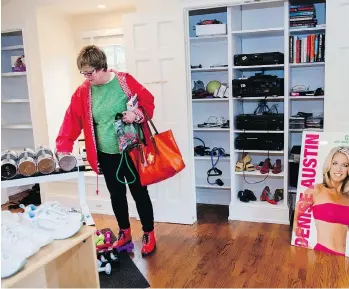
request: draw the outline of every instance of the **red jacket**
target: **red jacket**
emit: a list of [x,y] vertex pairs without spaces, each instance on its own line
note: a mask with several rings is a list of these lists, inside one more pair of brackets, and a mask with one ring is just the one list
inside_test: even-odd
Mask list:
[[[80,85],[72,96],[70,104],[65,114],[56,142],[56,148],[57,152],[72,152],[74,143],[81,133],[82,128],[84,132],[87,159],[93,170],[98,174],[98,164],[96,144],[93,122],[92,111],[91,89],[90,84],[87,80]],[[130,74],[109,70],[114,72],[124,92],[129,99],[136,94],[138,98],[138,106],[143,108],[151,118],[153,117],[154,107],[154,98],[152,94],[132,77]],[[143,129],[146,142],[147,144],[151,135],[149,128],[145,123],[145,119],[143,113],[138,109],[133,110],[137,116],[137,122],[141,124]]]

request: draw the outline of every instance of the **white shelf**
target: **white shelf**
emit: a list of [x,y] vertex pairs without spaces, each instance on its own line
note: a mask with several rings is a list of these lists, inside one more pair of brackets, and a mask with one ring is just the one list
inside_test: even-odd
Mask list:
[[321,132],[324,130],[322,129],[314,129],[316,128],[310,129],[310,128],[308,129],[289,129],[290,132],[297,133],[302,133],[304,131],[308,131]]
[[29,99],[6,99],[8,100],[3,100],[0,102],[9,104],[24,103],[29,103]]
[[290,63],[290,67],[295,68],[312,67],[318,67],[325,66],[325,62],[311,62],[307,63]]
[[284,153],[284,151],[275,151],[259,150],[236,150],[233,152],[238,153],[242,153],[259,154],[267,154],[269,153],[271,155],[283,155]]
[[303,34],[320,33],[324,33],[326,29],[326,25],[318,25],[317,27],[305,28],[290,28],[289,30],[291,35]]
[[18,50],[23,50],[24,48],[24,46],[22,45],[12,45],[14,46],[10,46],[2,47],[1,50],[3,51]]
[[71,179],[78,178],[79,174],[84,172],[74,171],[76,172],[69,172],[65,173],[53,174],[42,176],[30,177],[26,177],[17,179],[1,181],[1,188],[8,188],[12,187],[28,185],[37,183],[50,182],[61,181]]
[[272,97],[274,96],[270,96],[268,97],[248,97],[238,98],[234,97],[233,100],[242,101],[249,101],[260,100],[277,101],[282,101],[284,100],[284,96],[280,96]]
[[234,133],[260,133],[269,134],[284,133],[284,131],[266,131],[250,130],[234,130]]
[[[289,224],[289,210],[287,204],[288,197],[289,171],[288,153],[292,146],[300,144],[302,130],[293,130],[289,129],[288,119],[301,111],[321,114],[325,96],[290,96],[290,88],[300,84],[314,88],[324,87],[323,74],[325,70],[325,62],[300,63],[288,63],[289,57],[289,36],[294,35],[300,36],[326,32],[326,25],[320,25],[314,28],[289,28],[289,17],[288,4],[278,1],[271,1],[267,0],[268,4],[253,5],[253,9],[247,9],[244,3],[228,6],[226,23],[228,36],[211,36],[203,38],[190,38],[190,42],[186,43],[190,58],[187,64],[201,64],[205,68],[197,69],[188,69],[192,81],[202,80],[205,84],[214,79],[231,86],[232,80],[243,77],[247,78],[259,72],[276,75],[284,78],[284,89],[280,96],[259,97],[259,96],[240,98],[231,96],[227,99],[202,99],[192,100],[192,103],[201,103],[192,106],[192,122],[195,126],[211,116],[223,117],[230,120],[230,129],[214,128],[193,128],[194,135],[199,135],[208,147],[222,146],[228,150],[232,156],[224,159],[220,166],[230,165],[232,171],[223,170],[223,178],[228,179],[224,182],[227,187],[210,186],[205,179],[198,179],[206,174],[207,170],[205,166],[210,164],[210,156],[200,157],[194,156],[197,188],[201,188],[212,204],[220,204],[221,196],[227,191],[216,191],[220,189],[230,191],[230,198],[229,219],[245,221]],[[285,113],[285,126],[278,130],[237,130],[236,116],[243,113],[252,114],[261,100],[268,102],[268,106],[277,105],[279,113]],[[236,149],[235,138],[244,134],[249,134],[253,136],[257,134],[274,139],[281,137],[285,144],[280,151],[256,150],[244,150]],[[235,172],[235,163],[243,153],[249,153],[256,164],[270,156],[274,164],[275,159],[281,159],[283,172],[274,175],[270,169],[269,174],[262,174],[257,170],[253,172]],[[267,184],[272,189],[280,188],[284,189],[284,200],[275,206],[261,201],[245,203],[240,202],[237,197],[238,190],[249,189],[259,194]],[[243,54],[270,52],[275,51],[284,53],[285,64],[241,66],[234,66],[234,55]],[[204,9],[190,15],[192,24],[202,19],[206,19]],[[228,68],[208,68],[213,64],[228,64]],[[309,131],[323,131],[319,130],[309,129]],[[204,74],[199,72],[213,72]],[[229,134],[221,133],[229,131]]]
[[[197,160],[211,161],[211,157],[209,156],[195,156],[194,159]],[[219,161],[229,161],[230,159],[230,157],[221,157],[220,156]],[[217,159],[217,156],[213,156],[214,161],[218,160]]]
[[197,186],[196,184],[196,188],[203,189],[222,190],[231,190],[231,187],[229,186],[222,186],[206,184],[205,185],[201,184],[203,185],[198,184]]
[[260,200],[255,201],[251,201],[247,203],[242,202],[239,200],[237,201],[238,205],[244,207],[254,207],[263,209],[267,209],[280,207],[284,206],[284,202],[282,201],[275,205],[271,204],[266,201],[258,201]]
[[13,124],[9,125],[2,125],[1,128],[4,129],[15,129],[13,130],[18,129],[32,129],[32,125],[30,124]]
[[264,65],[246,66],[234,66],[233,69],[238,70],[250,70],[263,69],[267,69],[271,70],[276,69],[280,69],[284,68],[284,64],[276,64],[272,65]]
[[11,77],[26,76],[27,74],[27,72],[10,72],[6,73],[2,73],[1,76],[6,77]]
[[291,101],[295,101],[300,100],[298,101],[307,100],[324,100],[324,96],[291,96],[289,97]]
[[191,72],[219,72],[224,71],[222,72],[228,71],[228,67],[208,67],[206,68],[197,68],[191,69]]
[[194,129],[192,130],[197,131],[204,131],[211,132],[209,131],[213,132],[215,131],[222,132],[228,132],[231,130],[228,128],[202,128],[194,127]]
[[270,169],[270,171],[269,174],[261,174],[260,171],[256,170],[257,171],[247,172],[249,171],[237,172],[235,171],[234,173],[239,176],[257,177],[272,178],[283,178],[284,176],[284,172],[282,172],[278,174],[273,174]]
[[211,36],[207,36],[195,37],[191,37],[190,40],[191,43],[197,43],[208,42],[223,41],[228,39],[227,35],[213,35]]
[[232,31],[232,35],[243,38],[247,38],[264,37],[279,36],[283,36],[284,34],[284,28],[282,27],[278,27],[278,28],[258,29],[248,30]]
[[201,99],[192,99],[192,102],[228,102],[229,100],[229,98],[205,98]]

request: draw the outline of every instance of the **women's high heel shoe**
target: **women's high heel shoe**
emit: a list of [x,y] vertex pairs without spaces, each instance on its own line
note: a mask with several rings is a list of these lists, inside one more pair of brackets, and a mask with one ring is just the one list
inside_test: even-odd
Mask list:
[[265,159],[265,160],[260,170],[260,173],[262,174],[266,174],[270,171],[269,170],[271,167],[270,159],[269,158]]
[[236,164],[235,171],[237,172],[241,172],[245,170],[246,166],[246,164],[247,164],[252,160],[248,153],[244,153],[242,156],[242,159],[237,162]]
[[282,168],[281,161],[280,159],[277,159],[275,164],[272,169],[272,173],[274,174],[278,174],[281,173],[282,169],[280,168]]
[[262,201],[266,201],[271,204],[276,205],[277,203],[274,199],[274,198],[271,193],[270,190],[269,186],[266,186],[263,191],[260,197],[261,202]]

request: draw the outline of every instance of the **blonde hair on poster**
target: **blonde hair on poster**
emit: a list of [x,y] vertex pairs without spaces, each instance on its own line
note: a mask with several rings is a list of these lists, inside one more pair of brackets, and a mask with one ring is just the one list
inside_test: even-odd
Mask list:
[[[323,182],[324,186],[328,188],[332,188],[330,175],[330,171],[331,165],[333,158],[336,154],[342,154],[346,156],[349,163],[349,147],[347,146],[339,146],[332,149],[326,158],[323,167]],[[349,175],[347,175],[342,184],[341,189],[341,193],[346,195],[349,196]]]

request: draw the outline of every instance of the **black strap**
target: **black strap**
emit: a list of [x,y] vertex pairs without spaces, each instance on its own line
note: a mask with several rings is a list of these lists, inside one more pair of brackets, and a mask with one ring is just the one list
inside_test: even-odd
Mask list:
[[[156,135],[159,134],[157,129],[156,129],[155,125],[151,119],[150,118],[148,114],[144,108],[139,108],[142,110],[143,114],[145,117],[147,124],[148,122],[150,123],[152,127],[155,132]],[[150,128],[149,128],[150,132],[151,132]],[[149,126],[149,125],[148,123],[148,128]]]

